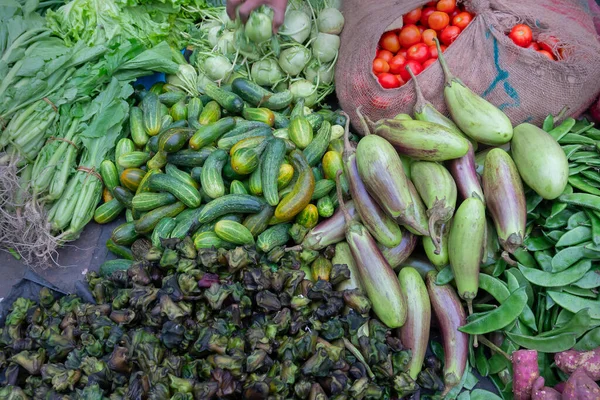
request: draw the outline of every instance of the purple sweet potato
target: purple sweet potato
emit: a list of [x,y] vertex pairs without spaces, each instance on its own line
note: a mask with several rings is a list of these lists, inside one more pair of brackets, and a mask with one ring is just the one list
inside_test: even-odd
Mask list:
[[600,388],[593,379],[589,377],[584,368],[578,368],[569,378],[562,394],[562,400],[596,400],[600,399]]
[[540,376],[534,381],[532,389],[532,395],[531,400],[561,400],[561,393],[552,388],[544,386],[545,382],[544,378]]
[[579,368],[583,368],[589,377],[595,381],[600,380],[600,347],[591,351],[583,352],[579,352],[574,350],[570,350],[558,353],[555,354],[554,359],[556,364],[559,369],[568,374],[572,373]]
[[540,375],[537,360],[537,351],[533,350],[518,350],[512,353],[513,377],[513,388],[514,400],[531,400],[533,384]]

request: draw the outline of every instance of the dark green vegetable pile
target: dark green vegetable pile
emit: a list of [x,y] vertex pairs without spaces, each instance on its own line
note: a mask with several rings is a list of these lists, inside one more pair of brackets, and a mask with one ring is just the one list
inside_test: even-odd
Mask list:
[[[99,273],[91,272],[86,277],[89,294],[97,304],[91,304],[74,295],[57,298],[47,289],[41,290],[39,304],[21,297],[15,302],[0,336],[0,399],[153,399],[268,398],[278,399],[301,398],[389,398],[392,390],[402,393],[415,389],[404,370],[411,353],[403,350],[401,343],[379,320],[369,317],[370,301],[356,290],[337,291],[332,288],[350,276],[347,265],[335,264],[327,281],[319,280],[314,283],[304,278],[297,253],[280,251],[262,259],[252,247],[238,247],[232,250],[196,250],[189,236],[183,240],[173,239],[163,240],[163,251],[147,246],[134,246],[137,257],[144,256],[146,260],[134,262],[127,271],[127,264],[108,263]],[[442,384],[437,375],[439,362],[431,361],[432,368],[425,371],[431,384]],[[329,248],[323,253],[329,257],[334,252]]]

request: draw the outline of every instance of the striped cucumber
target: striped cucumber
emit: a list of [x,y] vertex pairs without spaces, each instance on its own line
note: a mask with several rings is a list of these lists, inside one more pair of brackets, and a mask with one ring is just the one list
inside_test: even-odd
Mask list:
[[127,222],[120,225],[114,229],[111,236],[111,240],[116,244],[121,245],[130,245],[139,238],[139,232],[136,231],[135,226],[136,222]]
[[162,115],[161,104],[158,95],[154,93],[150,92],[144,98],[141,106],[143,114],[143,122],[146,132],[150,136],[155,136],[160,132],[161,128],[161,123]]
[[290,91],[286,90],[276,93],[271,92],[257,84],[245,78],[235,78],[232,83],[232,91],[242,98],[245,101],[254,107],[265,107],[271,110],[280,110],[286,108],[291,104],[293,97]]
[[252,233],[243,225],[234,221],[226,220],[220,220],[215,226],[214,230],[218,237],[224,241],[240,245],[250,245],[255,243]]
[[210,231],[196,233],[193,237],[194,244],[197,250],[204,249],[217,248],[215,249],[224,248],[232,248],[236,246],[227,242],[223,240],[214,232]]
[[156,208],[175,203],[178,199],[170,193],[166,192],[158,193],[148,192],[144,192],[135,195],[132,200],[132,204],[133,208],[140,212],[150,211]]
[[151,235],[152,246],[159,248],[163,248],[160,239],[169,239],[171,232],[175,227],[177,223],[175,219],[171,217],[164,217],[158,222],[153,231]]
[[200,187],[199,183],[194,180],[190,174],[177,168],[174,164],[167,164],[165,167],[165,173],[170,176],[172,176],[184,184],[191,186],[197,189]]
[[274,214],[275,208],[267,204],[260,212],[247,216],[243,222],[244,226],[249,229],[253,236],[257,236],[267,229],[270,221]]
[[260,176],[262,185],[262,191],[267,202],[272,206],[276,206],[279,202],[278,179],[281,167],[285,156],[286,150],[284,141],[278,138],[274,138],[268,143],[263,155],[261,165],[261,172]]
[[223,196],[225,193],[225,187],[222,175],[223,168],[228,159],[228,155],[226,151],[218,149],[209,156],[204,165],[201,174],[201,185],[206,194],[213,199]]
[[248,194],[248,192],[243,183],[238,180],[233,180],[230,185],[230,193],[233,194]]
[[335,187],[335,181],[327,179],[321,179],[316,182],[314,191],[311,200],[317,200],[329,194]]
[[124,169],[131,168],[138,168],[146,164],[146,163],[150,158],[150,154],[146,152],[138,151],[133,151],[133,152],[122,154],[118,157],[117,164]]
[[202,125],[208,125],[219,120],[221,117],[221,108],[219,104],[215,101],[209,101],[204,107],[199,117],[199,123]]
[[324,121],[321,127],[318,131],[313,140],[304,148],[303,153],[306,158],[308,163],[312,167],[316,166],[321,160],[323,156],[327,151],[330,142],[331,134],[331,125],[328,121]]
[[266,204],[262,199],[254,196],[241,194],[228,194],[213,200],[205,205],[198,219],[200,224],[204,224],[212,221],[217,218],[227,214],[234,213],[252,214],[260,212]]
[[143,121],[143,113],[141,109],[137,107],[132,107],[130,110],[130,117],[129,122],[131,137],[136,146],[143,148],[149,140],[149,136],[146,132]]
[[201,126],[192,136],[189,141],[189,147],[192,149],[197,150],[213,143],[226,133],[234,128],[236,124],[235,118],[230,117],[226,117],[207,125]]
[[200,224],[198,221],[198,218],[201,212],[203,207],[202,206],[195,209],[191,209],[185,210],[176,217],[177,224],[170,233],[170,238],[174,238],[183,239],[199,228]]
[[105,224],[110,222],[116,219],[125,208],[125,207],[121,202],[114,198],[113,199],[97,207],[94,213],[94,221],[100,224]]
[[175,165],[179,167],[189,167],[191,168],[204,165],[206,160],[213,151],[215,151],[215,148],[211,146],[206,146],[197,151],[190,149],[180,150],[179,152],[168,155],[166,161],[171,164]]
[[164,174],[154,174],[148,181],[149,188],[153,191],[162,192],[169,192],[189,208],[195,208],[201,205],[201,196],[197,189],[182,182],[171,176]]
[[133,195],[131,192],[124,188],[120,186],[116,186],[113,191],[113,195],[115,199],[116,199],[127,208],[132,208],[132,203]]
[[259,249],[265,253],[267,253],[277,246],[282,246],[286,244],[289,240],[290,236],[288,232],[292,225],[288,223],[289,224],[279,224],[271,227],[266,230],[259,235],[257,239],[256,244]]
[[119,177],[119,173],[116,166],[112,161],[108,160],[103,160],[100,166],[100,173],[105,186],[110,192],[112,194],[115,187],[120,185]]
[[175,203],[157,208],[147,213],[142,217],[138,220],[134,222],[135,230],[137,233],[146,235],[151,233],[161,219],[167,217],[174,217],[176,216],[185,209],[185,205],[181,202],[177,202]]

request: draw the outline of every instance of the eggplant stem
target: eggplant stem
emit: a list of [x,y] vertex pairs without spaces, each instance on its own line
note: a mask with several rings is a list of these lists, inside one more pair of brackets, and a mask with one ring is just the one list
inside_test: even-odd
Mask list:
[[470,299],[468,300],[466,300],[467,305],[468,309],[469,315],[472,315],[473,313],[472,300]]
[[518,265],[513,259],[511,259],[509,254],[507,251],[503,251],[501,255],[502,259],[508,264],[514,267]]
[[375,376],[370,367],[365,360],[363,356],[357,348],[349,341],[345,338],[342,338],[345,346],[347,350],[351,352],[365,367],[366,370],[370,378],[373,379]]
[[342,170],[338,170],[336,174],[336,179],[335,177],[336,185],[336,192],[338,199],[340,209],[341,209],[345,219],[346,225],[347,226],[351,223],[352,219],[345,205],[342,193],[342,190],[340,181],[340,177],[342,173]]
[[361,113],[362,106],[358,106],[356,110],[357,115],[359,118],[361,125],[363,128],[364,132],[364,136],[371,134],[371,132],[366,120],[365,116]]
[[481,343],[489,348],[493,351],[501,355],[507,359],[507,360],[512,362],[512,357],[492,342],[482,335],[479,339]]
[[413,108],[415,114],[416,113],[422,111],[424,107],[424,105],[429,103],[424,97],[422,93],[421,89],[416,77],[409,65],[404,68],[407,70],[411,77],[414,83],[416,95],[416,100],[415,104]]
[[455,78],[451,72],[442,53],[441,47],[440,46],[438,38],[434,38],[435,44],[436,42],[436,47],[438,54],[438,61],[439,61],[445,76],[445,85],[450,85],[451,83]]
[[474,335],[473,338],[473,346],[474,348],[478,348],[479,344],[479,342],[478,335]]

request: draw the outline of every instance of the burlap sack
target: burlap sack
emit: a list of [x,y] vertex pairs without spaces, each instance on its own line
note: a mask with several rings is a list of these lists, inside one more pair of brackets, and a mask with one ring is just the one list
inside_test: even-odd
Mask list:
[[[564,106],[570,107],[567,116],[578,116],[589,106],[600,91],[600,41],[594,25],[594,14],[587,0],[466,0],[464,3],[468,11],[475,13],[476,17],[444,54],[452,72],[474,91],[504,111],[515,125],[524,122],[540,124],[549,113],[557,114]],[[397,89],[382,89],[371,69],[379,38],[389,25],[407,12],[426,3],[426,0],[382,0],[376,1],[344,0],[343,10],[346,22],[341,36],[342,42],[336,69],[336,90],[341,106],[351,117],[353,128],[362,133],[355,111],[358,106],[363,106],[362,112],[372,120],[391,117],[401,113],[411,113],[416,98],[412,81]],[[550,35],[559,39],[565,54],[564,60],[553,61],[534,51],[516,46],[506,34],[516,23],[526,23],[534,28],[534,38],[540,40]],[[444,76],[437,61],[417,77],[425,97],[443,112],[447,112],[443,97]]]

